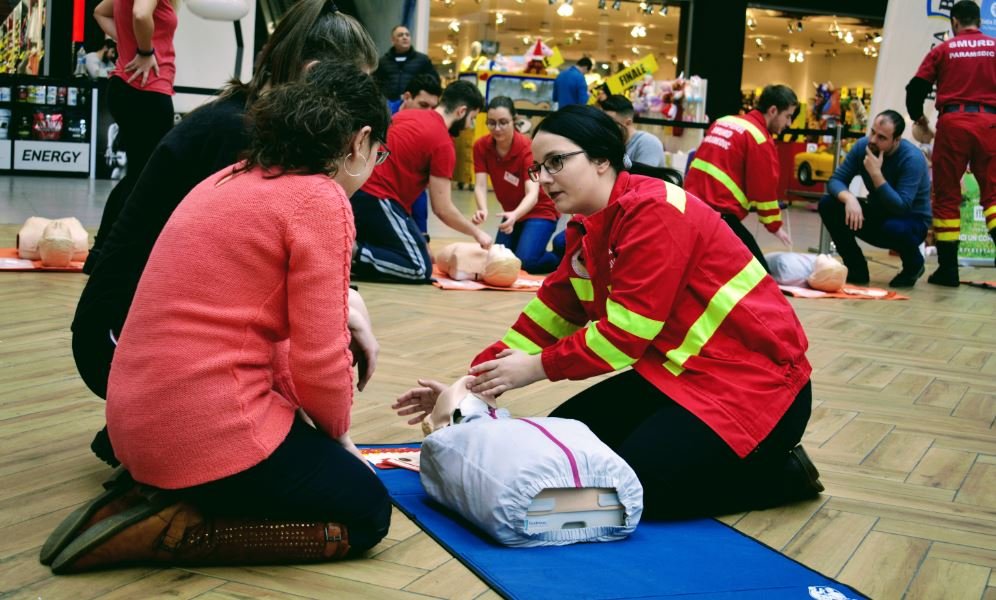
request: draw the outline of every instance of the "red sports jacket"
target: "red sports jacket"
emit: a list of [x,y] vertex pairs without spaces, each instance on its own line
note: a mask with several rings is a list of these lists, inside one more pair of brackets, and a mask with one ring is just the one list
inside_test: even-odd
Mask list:
[[633,366],[643,377],[710,426],[740,457],[746,456],[770,433],[807,381],[812,369],[805,356],[807,340],[794,311],[770,277],[714,210],[676,186],[655,179],[620,173],[606,208],[589,217],[575,216],[568,225],[566,258],[546,281],[505,336],[475,357],[474,364],[493,359],[502,349],[511,348],[542,355],[542,364],[550,380],[570,379],[579,380]]
[[752,208],[756,209],[760,222],[774,234],[782,225],[777,196],[780,173],[777,151],[762,114],[754,109],[746,115],[722,117],[710,127],[696,152],[685,182],[685,189],[722,213],[735,215],[742,220]]

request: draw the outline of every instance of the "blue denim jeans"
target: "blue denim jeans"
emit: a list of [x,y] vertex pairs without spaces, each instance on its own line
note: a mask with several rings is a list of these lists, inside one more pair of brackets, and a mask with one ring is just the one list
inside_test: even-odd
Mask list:
[[522,262],[522,268],[529,273],[536,274],[548,273],[554,271],[559,264],[561,258],[546,249],[556,227],[556,221],[544,219],[528,219],[516,223],[511,234],[507,234],[499,231],[494,242],[503,245],[511,250]]

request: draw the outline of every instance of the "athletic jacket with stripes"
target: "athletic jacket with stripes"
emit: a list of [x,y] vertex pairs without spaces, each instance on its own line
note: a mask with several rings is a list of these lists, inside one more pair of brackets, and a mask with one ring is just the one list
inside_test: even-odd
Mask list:
[[[770,433],[809,378],[812,369],[805,356],[807,340],[795,313],[775,283],[715,211],[682,189],[656,179],[620,173],[606,208],[588,217],[577,215],[568,223],[566,255],[558,269],[550,275],[505,336],[475,357],[474,364],[493,359],[503,348],[517,349],[540,356],[549,380],[579,380],[633,366],[644,378],[708,425],[742,458],[748,454]],[[617,405],[606,410],[624,410],[625,398]]]
[[756,109],[745,115],[722,117],[710,127],[696,152],[685,182],[685,189],[698,197],[721,213],[732,214],[743,220],[751,209],[757,210],[759,221],[773,234],[782,224],[777,195],[780,174],[779,161],[774,142],[768,131],[763,115]]

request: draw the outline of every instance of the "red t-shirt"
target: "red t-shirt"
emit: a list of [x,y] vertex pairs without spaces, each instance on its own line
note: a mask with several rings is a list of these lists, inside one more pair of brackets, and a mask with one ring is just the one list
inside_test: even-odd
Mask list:
[[[476,141],[473,148],[474,168],[475,173],[487,173],[490,177],[492,186],[499,202],[505,211],[512,211],[518,206],[525,194],[525,183],[528,176],[527,169],[534,161],[529,140],[519,132],[514,132],[511,147],[505,157],[499,157],[493,136],[489,134]],[[554,203],[541,188],[537,202],[531,211],[518,220],[539,219],[556,220],[560,218]]]
[[932,49],[923,60],[916,74],[917,77],[937,84],[936,106],[940,108],[946,105],[966,103],[996,106],[996,38],[984,34],[975,28],[963,30],[957,35]]
[[[173,86],[175,79],[175,53],[173,41],[178,22],[176,13],[170,0],[158,0],[153,16],[154,28],[152,43],[159,69],[159,76],[154,71],[150,71],[146,85],[142,87],[141,76],[128,83],[135,89],[160,93],[172,96],[174,92]],[[126,72],[125,68],[136,56],[137,44],[133,27],[133,10],[134,0],[114,0],[113,6],[115,26],[118,34],[117,45],[119,57],[112,75],[120,78],[126,82],[132,77],[133,72]]]
[[394,116],[388,131],[387,147],[391,153],[387,160],[376,168],[361,189],[372,196],[394,200],[401,204],[410,215],[413,204],[428,184],[430,176],[451,179],[455,166],[455,148],[442,116],[435,110],[403,110]]

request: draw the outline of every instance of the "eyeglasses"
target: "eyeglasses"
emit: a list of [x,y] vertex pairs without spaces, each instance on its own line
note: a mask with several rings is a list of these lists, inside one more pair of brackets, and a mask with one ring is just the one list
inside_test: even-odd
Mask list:
[[508,120],[499,120],[497,121],[491,120],[486,121],[486,125],[488,129],[503,129],[508,127],[512,125],[512,121]]
[[386,161],[391,154],[391,151],[383,147],[382,147],[377,150],[375,158],[375,166],[380,165]]
[[561,171],[564,167],[564,159],[580,154],[584,154],[585,150],[581,150],[572,152],[550,156],[541,163],[535,163],[527,168],[527,174],[532,181],[538,182],[541,168],[545,169],[549,175],[553,175]]

